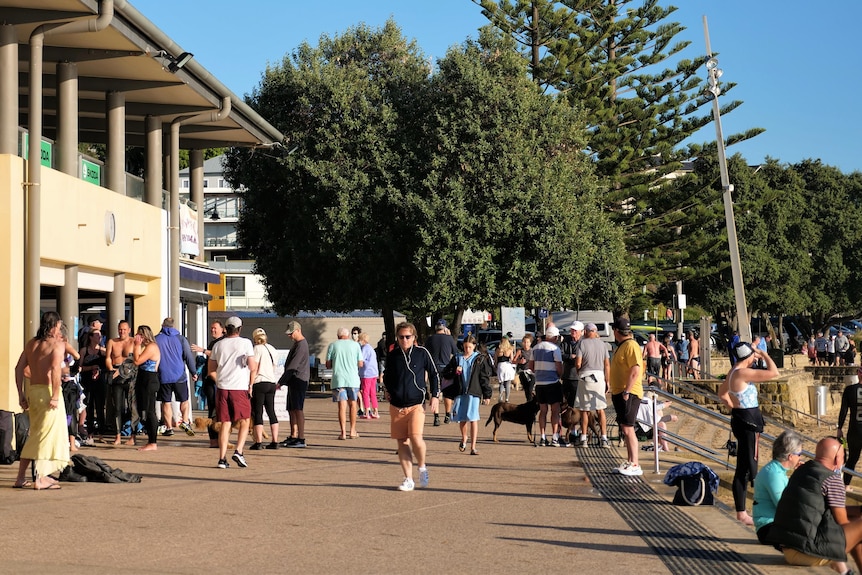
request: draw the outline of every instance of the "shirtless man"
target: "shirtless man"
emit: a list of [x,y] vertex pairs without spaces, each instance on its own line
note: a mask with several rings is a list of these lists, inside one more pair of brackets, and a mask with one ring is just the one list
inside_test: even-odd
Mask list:
[[[121,444],[121,436],[123,411],[125,400],[129,393],[130,383],[118,380],[119,375],[118,368],[133,352],[134,342],[130,336],[131,328],[129,322],[122,319],[118,324],[118,337],[111,339],[107,342],[106,355],[106,369],[111,375],[110,394],[108,406],[108,421],[115,427],[116,435],[113,445]],[[134,444],[134,438],[131,438],[132,444]]]
[[[65,345],[61,336],[62,321],[56,312],[45,312],[42,316],[36,337],[27,342],[15,368],[15,375],[21,409],[30,411],[31,426],[29,438],[22,450],[17,478],[13,487],[19,488],[32,487],[37,490],[61,488],[50,475],[63,469],[70,463],[70,458],[65,409],[62,398],[61,377],[65,353]],[[36,479],[33,483],[25,480],[25,474],[32,461],[35,461]],[[28,368],[30,373],[29,387],[25,390],[24,378]],[[44,459],[45,455],[50,455],[51,459]]]
[[661,373],[661,362],[662,356],[667,354],[667,348],[660,342],[656,338],[655,334],[651,333],[648,338],[648,342],[644,345],[643,359],[646,360],[647,370],[647,384],[649,385],[656,382]]
[[694,332],[690,331],[688,332],[689,348],[689,359],[688,363],[689,371],[693,379],[700,379],[700,347],[699,340],[695,337]]

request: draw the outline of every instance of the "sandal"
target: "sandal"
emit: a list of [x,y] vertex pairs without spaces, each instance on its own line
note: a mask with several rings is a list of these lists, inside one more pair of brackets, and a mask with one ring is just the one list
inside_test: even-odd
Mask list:
[[466,450],[466,445],[464,442],[460,442],[458,448],[460,452],[465,452]]
[[473,456],[479,455],[477,450],[475,449],[471,449],[471,451],[470,455],[475,455]]
[[30,481],[25,481],[21,484],[13,484],[13,488],[21,489],[28,488],[32,488],[34,484]]

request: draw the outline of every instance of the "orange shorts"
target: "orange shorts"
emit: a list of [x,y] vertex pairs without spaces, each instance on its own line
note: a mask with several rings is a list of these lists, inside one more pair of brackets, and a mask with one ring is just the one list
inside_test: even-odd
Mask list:
[[424,404],[419,404],[405,408],[398,408],[390,404],[389,408],[390,412],[390,437],[396,439],[404,439],[422,436],[425,417]]

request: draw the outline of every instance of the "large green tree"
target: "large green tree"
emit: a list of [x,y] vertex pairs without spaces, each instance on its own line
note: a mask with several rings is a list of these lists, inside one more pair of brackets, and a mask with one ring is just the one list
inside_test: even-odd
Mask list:
[[[709,97],[705,94],[703,81],[705,57],[685,58],[681,55],[691,41],[676,39],[686,28],[670,20],[676,8],[660,6],[657,0],[473,0],[482,6],[492,25],[511,35],[520,45],[535,83],[558,92],[572,103],[584,106],[590,134],[586,148],[596,163],[598,174],[606,179],[607,193],[605,200],[615,219],[626,227],[626,244],[644,284],[684,279],[693,262],[685,261],[691,242],[685,233],[674,237],[666,233],[658,239],[656,230],[695,228],[702,208],[692,207],[696,221],[684,222],[689,213],[677,198],[664,198],[665,176],[681,168],[682,162],[703,152],[699,146],[685,144],[688,139],[711,120]],[[757,129],[728,138],[729,144],[758,134]],[[723,103],[721,111],[725,115],[741,104],[737,100]],[[734,87],[732,83],[723,85],[724,94]]]
[[317,48],[304,43],[279,65],[270,67],[249,102],[286,135],[282,158],[272,150],[230,150],[225,169],[231,183],[245,185],[245,207],[239,222],[239,241],[250,251],[276,310],[282,314],[302,309],[399,309],[417,317],[452,306],[569,305],[582,299],[618,306],[630,292],[623,260],[623,243],[597,205],[595,175],[583,152],[583,119],[574,108],[540,92],[525,76],[522,64],[501,37],[490,51],[471,43],[451,51],[433,77],[419,48],[404,39],[393,21],[376,30],[361,25],[333,38],[323,36]]

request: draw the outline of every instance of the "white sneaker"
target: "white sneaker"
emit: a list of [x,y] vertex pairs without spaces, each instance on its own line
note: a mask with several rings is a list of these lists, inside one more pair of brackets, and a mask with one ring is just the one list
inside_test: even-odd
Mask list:
[[626,461],[618,467],[613,469],[612,473],[618,474],[622,474],[624,469],[625,470],[632,465],[631,462]]
[[398,486],[398,490],[403,491],[410,491],[414,490],[415,485],[413,480],[410,478],[405,478],[402,483],[402,484]]
[[424,488],[428,487],[429,483],[429,474],[427,468],[419,468],[419,483],[420,487]]
[[619,473],[628,476],[642,476],[643,472],[642,468],[638,465],[627,462],[627,466],[620,468]]

